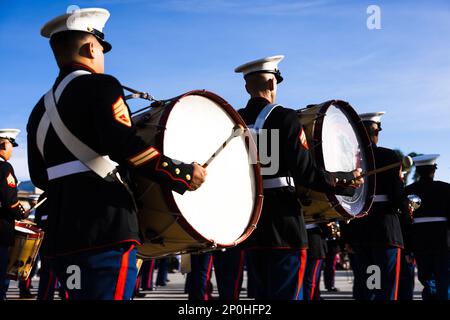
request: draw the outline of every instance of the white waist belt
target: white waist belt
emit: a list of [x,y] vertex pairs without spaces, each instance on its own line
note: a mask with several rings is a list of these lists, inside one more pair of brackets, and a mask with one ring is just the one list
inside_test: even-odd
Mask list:
[[[293,178],[287,177],[277,177],[279,178],[275,178],[263,180],[263,185],[264,189],[268,189],[284,187],[294,186],[292,179]],[[288,183],[288,181],[291,181],[291,183]]]
[[389,199],[387,195],[375,195],[373,199],[374,202],[385,202],[389,201]]
[[311,223],[313,224],[307,224],[306,227],[307,230],[315,228],[316,228],[319,226],[315,223]]
[[75,160],[51,167],[47,169],[48,177],[49,180],[51,180],[66,176],[73,174],[91,171],[91,169],[89,168],[80,161],[79,160]]
[[447,220],[447,218],[445,217],[423,217],[419,218],[415,218],[413,221],[414,224],[418,223],[435,222],[446,222]]

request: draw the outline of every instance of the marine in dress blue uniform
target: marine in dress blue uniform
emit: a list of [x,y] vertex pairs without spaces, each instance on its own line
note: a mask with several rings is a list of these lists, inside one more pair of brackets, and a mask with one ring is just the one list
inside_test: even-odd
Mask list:
[[335,287],[335,278],[337,262],[341,251],[341,237],[340,224],[338,221],[334,221],[327,224],[327,226],[324,230],[325,234],[325,238],[327,247],[325,259],[324,274],[324,283],[325,289],[330,292],[336,292],[340,290]]
[[[104,53],[111,51],[111,45],[104,40],[103,27],[110,16],[106,9],[80,9],[58,17],[45,24],[41,31],[42,36],[49,38],[60,72],[51,91],[41,98],[31,113],[27,126],[28,136],[28,158],[30,177],[34,184],[48,193],[48,224],[47,241],[43,244],[48,255],[54,257],[58,277],[68,291],[70,299],[131,299],[136,280],[136,245],[140,244],[135,202],[131,191],[130,171],[146,176],[181,194],[188,190],[196,190],[202,183],[207,172],[197,164],[187,164],[176,161],[164,155],[154,147],[146,144],[137,134],[119,81],[112,76],[104,74]],[[79,266],[81,287],[73,283],[69,289],[66,282],[73,273],[69,271],[68,266]],[[118,166],[105,175],[98,173],[111,165],[113,160]],[[80,148],[84,151],[88,150],[89,157],[81,156]]]
[[342,239],[345,249],[348,254],[351,268],[353,272],[353,283],[352,290],[353,298],[358,301],[365,300],[369,300],[369,293],[366,282],[367,278],[367,268],[371,263],[371,250],[369,242],[369,236],[368,217],[364,216],[353,219],[347,223],[341,223],[341,229]]
[[247,91],[251,97],[244,109],[238,111],[248,126],[252,127],[257,132],[261,129],[279,133],[279,141],[267,141],[267,150],[271,150],[271,143],[277,143],[280,147],[279,154],[276,172],[269,174],[267,163],[262,165],[262,171],[264,182],[264,202],[260,219],[256,229],[245,243],[248,248],[246,252],[248,270],[254,281],[254,295],[256,299],[268,299],[301,300],[306,258],[307,237],[302,210],[295,192],[295,185],[303,185],[320,191],[337,192],[350,195],[354,193],[353,187],[346,185],[343,181],[351,181],[358,172],[330,173],[316,167],[308,150],[308,146],[304,131],[294,110],[275,105],[277,86],[283,79],[277,66],[284,56],[272,56],[247,63],[235,69],[235,72],[243,73]]
[[[370,299],[377,300],[398,300],[398,288],[400,273],[400,267],[401,253],[404,246],[402,232],[399,217],[400,214],[408,215],[407,201],[401,176],[401,165],[399,167],[377,174],[376,179],[376,186],[374,202],[367,217],[367,229],[369,237],[368,242],[370,249],[370,255],[369,260],[371,265],[375,265],[379,267],[381,272],[381,288],[370,290]],[[373,113],[360,114],[372,143],[376,168],[380,168],[392,164],[401,162],[401,160],[394,150],[378,146],[378,136],[381,129],[381,123],[380,118],[386,112],[377,112]]]
[[439,155],[434,154],[418,156],[413,158],[419,180],[406,188],[407,193],[416,195],[421,198],[421,206],[413,214],[413,218],[410,235],[411,239],[411,249],[417,262],[418,278],[424,287],[422,294],[423,300],[448,300],[448,295],[450,276],[449,267],[449,249],[448,244],[450,209],[450,184],[440,181],[434,180],[434,175],[437,168],[436,162]]
[[[411,234],[412,216],[412,210],[413,209],[409,208],[409,214],[403,214],[399,216],[402,231],[402,235],[404,240],[404,249],[401,254],[400,271],[399,285],[398,292],[398,300],[409,301],[413,300],[415,281],[415,269],[416,265],[411,249],[411,239],[410,232]],[[403,175],[407,172],[403,171],[402,179],[405,185],[406,182]],[[405,190],[406,193],[406,187]]]
[[13,153],[13,148],[18,146],[16,138],[20,131],[17,129],[0,129],[0,301],[6,299],[6,293],[9,283],[6,277],[7,269],[9,248],[14,245],[15,236],[14,235],[15,225],[14,221],[17,220],[25,219],[28,215],[18,200],[17,195],[17,179],[12,166],[8,161]]
[[324,229],[324,224],[311,223],[306,225],[308,240],[308,245],[306,266],[304,279],[304,300],[320,300],[320,280],[322,267],[326,254],[327,249],[326,245]]

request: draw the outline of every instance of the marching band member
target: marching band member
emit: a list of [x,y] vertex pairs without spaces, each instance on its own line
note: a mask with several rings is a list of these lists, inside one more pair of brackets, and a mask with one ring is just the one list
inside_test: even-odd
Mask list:
[[344,245],[344,249],[347,253],[349,258],[350,264],[353,274],[353,284],[352,289],[353,299],[360,301],[369,299],[369,294],[366,282],[367,274],[367,268],[370,264],[370,250],[367,221],[368,217],[367,216],[357,217],[341,225],[341,231],[342,241]]
[[310,224],[306,224],[308,239],[308,243],[307,256],[304,280],[304,300],[320,300],[320,280],[322,265],[325,258],[327,248],[323,230],[323,224],[312,223]]
[[[404,250],[402,250],[400,266],[400,272],[398,294],[398,300],[407,301],[412,301],[414,296],[415,276],[415,269],[416,265],[411,250],[411,230],[413,210],[409,207],[409,214],[403,214],[399,216],[400,223],[402,232],[402,236],[404,241]],[[406,181],[405,177],[406,171],[402,171],[402,180],[405,187],[406,185]],[[406,187],[405,192],[406,194]]]
[[[381,288],[370,290],[370,299],[379,300],[397,300],[398,296],[398,288],[400,269],[400,263],[401,251],[403,248],[403,241],[402,232],[399,219],[399,211],[404,214],[408,214],[407,203],[401,178],[401,165],[399,167],[377,174],[376,179],[376,186],[374,202],[368,215],[367,220],[370,254],[369,260],[371,265],[375,265],[380,268],[381,276]],[[381,130],[381,117],[385,112],[369,113],[360,115],[373,146],[375,165],[377,169],[387,165],[400,162],[399,156],[392,150],[378,146],[379,134]]]
[[324,283],[325,289],[329,292],[337,292],[340,290],[335,287],[335,283],[336,267],[338,258],[341,251],[340,242],[341,242],[340,235],[340,223],[337,221],[328,223],[325,234],[326,243],[327,247],[325,259],[324,274]]
[[313,162],[304,130],[300,125],[295,111],[275,104],[278,84],[283,80],[277,65],[285,56],[273,56],[250,62],[236,68],[234,72],[243,73],[246,84],[246,89],[251,98],[244,109],[239,110],[241,117],[257,132],[261,129],[278,130],[280,141],[267,141],[268,150],[271,150],[271,143],[277,143],[280,147],[276,174],[264,175],[264,166],[263,164],[264,192],[264,203],[258,227],[249,238],[246,244],[249,248],[247,252],[248,272],[252,273],[255,285],[255,299],[272,299],[301,300],[306,257],[307,237],[302,211],[295,192],[294,184],[309,186],[315,189],[337,192],[352,195],[355,187],[364,182],[359,178],[353,186],[349,186],[347,182],[360,175],[360,169],[346,173],[331,173],[318,169]]
[[11,157],[13,152],[13,148],[18,146],[15,140],[20,131],[16,129],[0,129],[0,301],[6,299],[6,293],[9,283],[6,277],[7,273],[9,247],[14,246],[15,236],[14,237],[15,227],[14,220],[19,220],[27,218],[29,213],[24,210],[17,197],[17,179],[12,166],[8,161]]
[[[41,98],[31,113],[28,124],[28,159],[30,175],[33,184],[48,193],[48,254],[55,257],[58,276],[68,291],[69,299],[130,299],[136,282],[136,247],[140,242],[135,202],[129,186],[129,171],[135,171],[169,187],[180,194],[200,187],[206,177],[206,170],[197,164],[187,164],[176,161],[164,155],[160,151],[144,142],[138,135],[130,117],[130,110],[124,100],[124,94],[120,82],[112,76],[104,74],[104,54],[111,50],[111,45],[104,39],[103,28],[110,15],[106,9],[79,9],[55,18],[44,25],[40,34],[48,38],[60,71],[53,88]],[[73,280],[69,289],[67,281],[71,275]],[[78,267],[78,271],[67,267],[74,265]]]
[[418,181],[406,187],[407,194],[413,194],[418,196],[421,200],[421,206],[413,214],[413,221],[411,231],[412,250],[417,263],[418,274],[418,278],[424,287],[422,293],[422,298],[425,300],[435,299],[444,300],[448,300],[448,293],[450,277],[449,264],[449,249],[447,240],[449,235],[450,203],[450,184],[443,182],[434,180],[435,172],[437,168],[436,161],[439,155],[424,155],[413,158],[416,168],[416,173],[419,177]]

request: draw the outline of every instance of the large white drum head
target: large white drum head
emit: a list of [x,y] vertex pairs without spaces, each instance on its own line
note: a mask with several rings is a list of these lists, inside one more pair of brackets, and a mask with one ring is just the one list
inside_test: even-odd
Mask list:
[[[245,142],[245,137],[235,137],[210,164],[207,169],[208,173],[205,183],[196,192],[186,192],[183,196],[173,192],[174,199],[181,213],[191,226],[202,236],[219,244],[232,244],[246,231],[254,210],[256,189],[255,173],[249,158]],[[198,95],[189,95],[182,98],[173,108],[167,121],[163,148],[164,154],[172,158],[188,163],[197,162],[201,165],[217,150],[230,135],[235,125],[234,121],[220,105],[212,100]]]
[[[323,123],[322,130],[322,148],[324,164],[326,170],[331,172],[346,171],[352,171],[359,167],[366,171],[367,167],[367,161],[361,147],[362,145],[361,137],[357,133],[357,129],[356,124],[352,122],[343,109],[332,104],[327,110]],[[362,211],[368,198],[369,186],[366,184],[356,190],[353,197],[336,196],[343,208],[351,215],[357,215]]]

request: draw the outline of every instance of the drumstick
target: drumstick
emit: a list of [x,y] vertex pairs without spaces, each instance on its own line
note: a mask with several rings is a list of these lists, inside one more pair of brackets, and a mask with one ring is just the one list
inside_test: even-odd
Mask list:
[[228,145],[230,141],[236,137],[240,136],[246,131],[243,125],[239,124],[233,128],[231,135],[225,140],[225,141],[211,156],[202,166],[203,168],[207,168],[208,166],[223,149]]
[[394,168],[399,167],[403,165],[403,167],[408,168],[412,166],[413,165],[413,161],[411,157],[409,156],[405,156],[401,162],[394,163],[383,167],[378,168],[374,170],[368,171],[353,179],[352,182],[356,181],[358,179],[362,178],[376,174],[387,171]]
[[29,209],[29,211],[34,210],[32,209],[36,209],[41,205],[47,200],[47,197],[44,198],[38,202],[35,206]]
[[41,205],[47,200],[47,197],[44,198],[40,201],[33,207],[27,210],[27,213],[31,212],[32,210],[36,209]]

